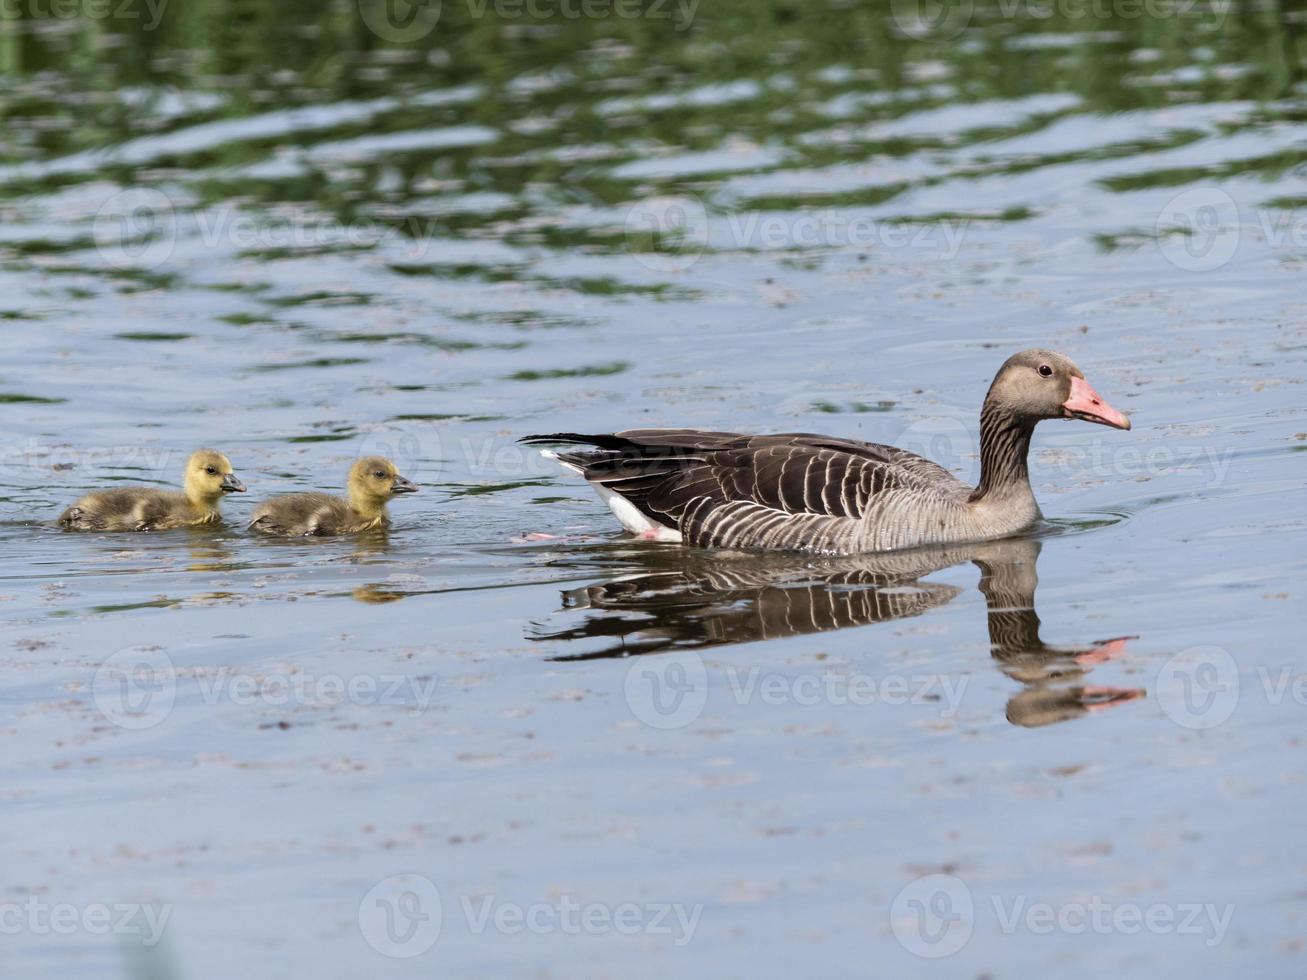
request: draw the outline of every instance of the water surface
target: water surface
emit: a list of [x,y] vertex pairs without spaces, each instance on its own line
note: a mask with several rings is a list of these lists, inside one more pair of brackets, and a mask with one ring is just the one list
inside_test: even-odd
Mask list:
[[[1307,344],[1302,3],[1151,18],[1053,15],[978,3],[969,18],[920,29],[878,5],[703,4],[690,18],[509,19],[446,2],[436,28],[413,40],[378,34],[352,5],[186,3],[150,19],[6,20],[3,49],[0,430],[0,626],[6,900],[169,908],[162,944],[23,925],[0,946],[5,976],[711,976],[1018,975],[1154,977],[1162,970],[1289,977],[1301,974],[1302,661]],[[1033,344],[1064,350],[1135,424],[1132,433],[1049,422],[1036,435],[1032,478],[1051,525],[1034,539],[889,563],[704,555],[623,540],[601,501],[514,439],[530,432],[660,426],[819,432],[904,445],[974,479],[977,406],[1003,357]],[[227,528],[129,536],[63,534],[50,521],[80,492],[109,485],[175,483],[187,453],[204,444],[228,452],[251,494],[226,501]],[[363,452],[390,454],[423,491],[395,502],[389,535],[310,542],[253,541],[239,529],[264,494],[336,487]],[[564,930],[562,901],[698,912],[692,929]],[[383,955],[387,934],[360,906],[426,929],[434,908],[411,878],[375,905],[374,886],[395,874],[425,877],[440,894],[440,938],[408,959]],[[1040,930],[1024,909],[1084,909],[1096,899],[1127,912],[1114,926]],[[110,665],[161,697],[116,717]],[[540,930],[477,915],[492,909],[544,907]],[[1157,910],[1151,928],[1129,929],[1129,909]]]

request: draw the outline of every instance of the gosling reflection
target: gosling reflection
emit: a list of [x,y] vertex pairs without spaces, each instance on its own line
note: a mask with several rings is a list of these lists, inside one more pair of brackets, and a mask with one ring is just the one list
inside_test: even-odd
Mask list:
[[351,593],[352,597],[358,601],[373,604],[384,604],[398,601],[407,598],[413,593],[401,590],[392,585],[385,583],[365,583],[354,588]]
[[226,572],[232,569],[233,555],[222,535],[207,527],[192,527],[186,529],[191,537],[188,543],[190,562],[187,566],[187,570],[193,572]]
[[680,553],[674,567],[624,577],[563,592],[563,611],[584,613],[579,620],[559,630],[537,623],[528,634],[530,639],[556,641],[605,640],[598,649],[553,657],[555,661],[593,660],[789,637],[910,618],[946,604],[962,592],[957,586],[921,580],[928,574],[970,560],[981,569],[980,591],[985,595],[991,652],[1002,672],[1024,686],[1007,704],[1007,719],[1017,726],[1037,727],[1075,718],[1141,697],[1144,691],[1083,684],[1093,666],[1124,654],[1127,636],[1084,646],[1053,646],[1043,643],[1034,604],[1038,540],[1014,540],[885,555],[835,559],[779,559],[775,556],[725,558],[705,553]]

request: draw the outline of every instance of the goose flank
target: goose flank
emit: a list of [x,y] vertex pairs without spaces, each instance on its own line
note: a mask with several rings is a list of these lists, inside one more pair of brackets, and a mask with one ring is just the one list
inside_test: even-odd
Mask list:
[[269,499],[255,509],[249,527],[261,533],[279,536],[325,536],[355,533],[389,526],[387,504],[396,495],[417,492],[418,486],[399,474],[394,463],[383,457],[364,457],[355,462],[349,472],[346,498],[313,492],[284,495]]
[[185,470],[182,492],[146,487],[126,487],[87,494],[61,513],[58,523],[66,529],[88,531],[149,531],[215,523],[221,520],[219,507],[221,499],[228,493],[246,491],[244,484],[236,478],[228,457],[216,451],[204,449],[190,455]]
[[597,435],[562,433],[524,437],[525,444],[577,444],[587,449],[544,453],[587,479],[627,530],[649,540],[687,543],[699,546],[803,551],[833,556],[992,540],[1019,534],[1035,526],[1042,516],[1030,485],[1027,458],[1034,427],[1043,419],[1074,418],[1129,430],[1131,421],[1101,398],[1069,357],[1035,348],[1013,355],[999,368],[982,406],[980,418],[981,480],[972,488],[933,462],[896,447],[812,434],[755,435],[688,429],[647,429]]

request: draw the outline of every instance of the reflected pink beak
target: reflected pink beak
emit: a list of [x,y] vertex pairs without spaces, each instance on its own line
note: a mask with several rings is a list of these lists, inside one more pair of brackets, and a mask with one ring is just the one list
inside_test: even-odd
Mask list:
[[1101,686],[1087,686],[1081,687],[1080,702],[1087,712],[1093,713],[1105,710],[1117,705],[1145,697],[1147,692],[1143,689],[1129,689]]
[[1077,655],[1074,659],[1082,665],[1104,663],[1121,656],[1127,652],[1126,648],[1128,641],[1135,637],[1121,637],[1104,641],[1085,653]]
[[1068,418],[1077,418],[1126,430],[1131,429],[1131,423],[1128,417],[1105,402],[1087,381],[1082,378],[1072,377],[1070,397],[1062,404]]

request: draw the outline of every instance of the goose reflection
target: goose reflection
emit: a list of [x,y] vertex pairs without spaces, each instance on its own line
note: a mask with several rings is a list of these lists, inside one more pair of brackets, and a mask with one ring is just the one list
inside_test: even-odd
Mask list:
[[1034,606],[1040,542],[1031,538],[974,545],[837,559],[785,559],[774,556],[725,557],[677,550],[673,567],[625,576],[563,592],[563,612],[582,615],[562,629],[538,622],[527,637],[539,641],[603,641],[598,649],[552,657],[554,661],[576,661],[620,657],[798,636],[915,617],[947,603],[963,591],[957,586],[922,579],[930,573],[971,560],[981,569],[980,589],[986,600],[990,649],[998,668],[1023,686],[1007,703],[1007,719],[1017,726],[1038,727],[1094,713],[1143,696],[1144,690],[1086,684],[1085,679],[1095,665],[1123,655],[1129,636],[1078,646],[1053,646],[1043,642]]

